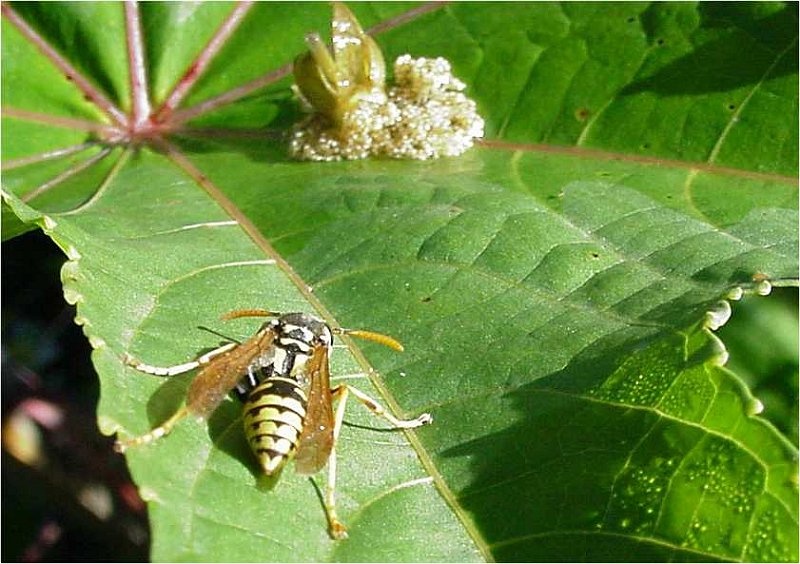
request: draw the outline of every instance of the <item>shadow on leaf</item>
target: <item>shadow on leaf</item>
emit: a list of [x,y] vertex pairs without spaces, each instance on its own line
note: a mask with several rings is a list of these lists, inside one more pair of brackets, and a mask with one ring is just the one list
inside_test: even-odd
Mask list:
[[[611,349],[608,342],[593,346],[562,370],[500,396],[485,398],[484,410],[513,411],[518,419],[507,428],[443,451],[442,467],[469,463],[474,478],[456,493],[459,503],[471,514],[497,561],[706,561],[736,559],[746,553],[751,526],[768,477],[758,457],[714,426],[733,429],[742,424],[742,403],[732,403],[722,422],[706,422],[719,403],[729,401],[718,378],[722,372],[685,347],[702,332],[687,337],[668,331]],[[735,499],[737,511],[728,511]]]
[[[738,88],[756,85],[765,78],[763,69],[770,69],[769,77],[785,76],[796,72],[798,63],[796,49],[780,53],[790,45],[773,45],[774,37],[796,37],[797,17],[795,3],[770,16],[754,22],[750,18],[748,29],[737,27],[720,37],[693,48],[690,53],[664,65],[654,74],[632,83],[622,90],[622,94],[635,94],[648,91],[669,95],[694,95],[712,92],[729,92]],[[714,26],[714,21],[727,28],[732,23],[738,26],[736,12],[728,5],[721,8],[711,4],[699,4],[703,30]],[[652,11],[642,19],[655,50],[671,48],[671,39],[660,36],[656,29],[658,16]],[[776,32],[790,24],[794,32],[789,33]],[[659,55],[657,50],[652,56],[657,59]]]

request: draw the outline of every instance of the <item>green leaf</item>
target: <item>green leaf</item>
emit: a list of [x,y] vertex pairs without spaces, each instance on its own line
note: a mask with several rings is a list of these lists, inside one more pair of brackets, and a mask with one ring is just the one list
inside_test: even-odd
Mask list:
[[[184,362],[220,341],[203,326],[237,339],[247,338],[259,325],[250,320],[220,321],[218,315],[240,307],[313,312],[336,324],[384,332],[399,338],[407,350],[401,355],[369,343],[335,350],[332,375],[374,396],[403,418],[431,411],[435,423],[411,433],[392,432],[353,401],[338,447],[338,504],[351,538],[331,541],[316,489],[289,469],[276,484],[263,480],[242,435],[239,404],[227,400],[207,422],[183,421],[168,438],[127,453],[130,469],[150,509],[154,560],[233,561],[693,560],[792,561],[798,558],[797,449],[758,413],[763,406],[737,375],[725,369],[726,345],[711,331],[728,319],[730,298],[798,278],[796,4],[551,3],[419,5],[366,3],[353,6],[365,29],[377,23],[387,61],[402,53],[448,57],[487,117],[488,140],[461,158],[428,162],[303,163],[287,161],[282,143],[258,127],[284,128],[299,115],[282,72],[301,49],[303,32],[328,29],[326,4],[189,5],[155,4],[98,7],[116,24],[105,30],[91,9],[72,7],[56,17],[38,5],[4,6],[3,66],[4,126],[11,131],[39,131],[29,139],[4,138],[3,208],[20,218],[3,237],[38,224],[69,257],[62,272],[66,299],[76,304],[101,382],[98,422],[105,433],[141,434],[178,409],[192,376],[158,379],[122,366],[124,352],[157,366]],[[145,59],[149,102],[163,129],[117,128],[106,98],[133,117],[144,90],[127,82],[128,62]],[[47,46],[59,51],[88,81],[65,86]],[[193,66],[206,43],[222,29],[227,34],[207,66]],[[129,53],[123,31],[139,21],[144,44]],[[161,108],[176,84],[189,87],[175,107]],[[66,117],[112,124],[100,130]],[[19,19],[36,32],[24,34]]]

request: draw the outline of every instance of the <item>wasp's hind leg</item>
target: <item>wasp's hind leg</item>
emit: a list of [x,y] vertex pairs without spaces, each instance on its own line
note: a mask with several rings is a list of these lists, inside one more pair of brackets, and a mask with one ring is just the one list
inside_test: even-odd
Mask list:
[[[188,372],[196,368],[207,364],[214,358],[236,347],[239,343],[228,343],[203,355],[193,361],[168,367],[159,367],[146,364],[135,359],[126,353],[123,357],[123,363],[141,372],[157,376],[168,377]],[[148,444],[168,434],[175,425],[179,421],[189,413],[188,408],[183,406],[165,422],[144,435],[125,440],[116,440],[114,447],[115,451],[122,453],[131,447]]]
[[165,422],[144,435],[125,440],[117,440],[114,445],[114,450],[120,453],[124,453],[128,448],[151,443],[169,433],[178,421],[179,421],[189,413],[187,407],[183,406]]
[[[423,425],[432,423],[432,416],[428,413],[424,413],[414,419],[404,420],[396,418],[375,400],[363,392],[351,386],[344,385],[347,391],[351,392],[358,400],[374,414],[387,420],[393,427],[403,429],[412,429]],[[336,392],[342,395],[342,402],[346,397],[346,393],[338,392],[338,387]]]
[[333,439],[333,443],[328,461],[328,475],[326,491],[324,499],[324,507],[329,525],[329,530],[331,537],[335,540],[341,540],[347,537],[347,528],[338,518],[335,505],[336,459],[336,446],[343,421],[345,409],[348,386],[344,385],[340,385],[333,389],[331,393],[333,401],[339,400],[334,420]]
[[125,364],[141,372],[157,376],[168,377],[188,372],[198,367],[206,364],[215,357],[232,349],[239,344],[234,342],[225,344],[220,347],[202,355],[193,361],[177,365],[166,367],[153,366],[142,362],[125,353],[122,359]]
[[335,503],[335,489],[337,464],[336,457],[336,447],[343,422],[347,397],[351,393],[375,415],[383,417],[395,428],[408,429],[415,428],[432,422],[431,414],[425,413],[412,420],[405,420],[399,419],[390,414],[382,405],[358,389],[343,384],[334,388],[331,392],[332,400],[338,402],[334,421],[333,444],[328,462],[328,480],[324,503],[325,509],[329,524],[331,536],[335,539],[339,540],[347,537],[347,530],[345,526],[338,518]]

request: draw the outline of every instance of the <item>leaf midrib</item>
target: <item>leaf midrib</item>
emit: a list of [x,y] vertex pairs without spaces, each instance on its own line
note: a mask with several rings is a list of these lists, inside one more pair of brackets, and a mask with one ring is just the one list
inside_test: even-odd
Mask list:
[[775,182],[795,186],[800,185],[800,179],[795,176],[790,176],[777,173],[769,173],[708,163],[682,160],[663,157],[642,155],[634,153],[623,153],[591,148],[583,146],[572,146],[541,143],[531,143],[508,141],[500,139],[481,139],[476,142],[477,146],[492,150],[505,150],[517,153],[540,153],[577,156],[585,160],[594,159],[634,163],[690,171],[695,170],[717,175]]

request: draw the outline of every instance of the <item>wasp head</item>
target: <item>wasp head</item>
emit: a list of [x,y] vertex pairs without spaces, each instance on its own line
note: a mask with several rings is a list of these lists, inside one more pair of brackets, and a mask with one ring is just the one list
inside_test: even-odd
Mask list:
[[310,346],[321,344],[327,346],[331,346],[333,342],[332,332],[327,324],[318,318],[305,313],[288,313],[280,316],[277,320],[273,321],[275,330],[278,334],[278,340],[284,339],[288,339],[308,344]]

